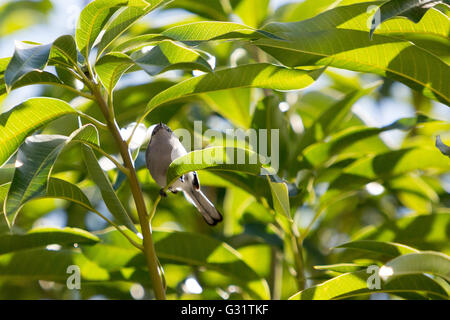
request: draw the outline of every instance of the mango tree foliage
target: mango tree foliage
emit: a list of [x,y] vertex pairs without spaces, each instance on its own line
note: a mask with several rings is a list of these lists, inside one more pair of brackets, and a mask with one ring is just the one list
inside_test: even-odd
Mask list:
[[[448,1],[354,1],[304,0],[274,8],[272,1],[238,0],[93,0],[80,12],[75,28],[50,42],[17,41],[10,56],[0,58],[0,298],[8,297],[14,287],[14,298],[68,298],[69,289],[43,289],[41,280],[65,284],[69,264],[80,266],[82,286],[78,296],[84,300],[100,294],[110,299],[133,299],[129,289],[139,283],[146,297],[158,299],[366,299],[376,292],[395,299],[449,299],[450,201],[448,190],[450,126],[444,112],[450,102],[448,77],[450,56]],[[160,122],[167,124],[188,148],[186,155],[173,160],[167,171],[167,186],[189,173],[196,170],[203,191],[225,217],[217,227],[209,227],[181,192],[172,193],[156,184],[146,168],[145,152],[151,135],[151,126]],[[49,1],[15,1],[0,6],[0,34],[9,34],[41,20],[51,8]],[[22,98],[19,89],[33,85],[39,97]],[[26,11],[35,17],[18,25],[10,18]],[[190,13],[186,18],[165,19],[178,8]],[[266,134],[266,140],[251,141],[250,133]],[[186,284],[194,279],[201,289],[194,292]],[[390,119],[380,124],[374,110]],[[21,100],[11,107],[6,103],[16,95]],[[47,226],[58,218],[63,227]],[[238,140],[228,130],[245,135]],[[369,285],[374,276],[379,281],[376,287]]]

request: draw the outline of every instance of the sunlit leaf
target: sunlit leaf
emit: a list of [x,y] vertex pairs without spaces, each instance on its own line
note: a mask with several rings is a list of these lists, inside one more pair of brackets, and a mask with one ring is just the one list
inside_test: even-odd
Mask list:
[[450,281],[450,257],[442,253],[431,251],[425,251],[425,252],[405,254],[391,260],[379,269],[379,275],[386,280],[390,282],[397,277],[404,275],[427,273],[438,276]]
[[15,251],[39,247],[44,247],[51,244],[68,245],[72,245],[76,243],[93,244],[100,240],[98,237],[84,230],[75,228],[65,228],[61,229],[57,228],[37,228],[31,230],[24,234],[8,234],[0,235],[0,254],[3,254]]
[[407,292],[424,292],[437,295],[443,299],[447,299],[448,295],[442,286],[432,279],[423,275],[407,275],[397,278],[386,284],[382,284],[380,289],[369,289],[368,285],[371,274],[364,270],[344,274],[300,292],[291,297],[290,299],[311,300],[343,299],[360,295],[367,295],[378,292],[398,293]]
[[359,240],[345,243],[336,247],[337,248],[345,248],[349,249],[360,250],[368,252],[373,252],[394,257],[405,254],[416,252],[419,251],[411,247],[398,243],[377,241],[371,240]]
[[291,90],[303,88],[313,83],[321,74],[322,70],[309,71],[288,69],[269,64],[260,63],[262,64],[251,64],[225,69],[186,80],[175,85],[155,96],[148,104],[145,115],[155,108],[164,103],[201,93],[243,87],[256,87],[280,90]]
[[[311,19],[292,23],[270,23],[263,29],[285,40],[265,39],[257,39],[255,44],[286,65],[292,67],[310,65],[327,65],[349,70],[373,73],[399,81],[422,93],[428,97],[438,100],[446,104],[450,104],[450,90],[444,80],[450,67],[436,56],[408,41],[389,36],[387,32],[382,35],[375,33],[372,40],[369,39],[367,21],[369,15],[366,11],[371,2],[339,7],[327,11]],[[433,23],[419,26],[431,34],[434,30]],[[446,21],[447,27],[450,22]]]
[[427,0],[391,0],[382,4],[375,13],[372,23],[370,33],[370,37],[378,26],[385,21],[398,16],[405,17],[414,22],[418,23],[429,9],[438,4],[445,1]]
[[12,154],[16,151],[28,135],[38,128],[46,124],[51,121],[64,115],[78,113],[69,104],[61,100],[41,97],[42,98],[32,98],[20,104],[7,112],[0,114],[0,165],[10,158]]

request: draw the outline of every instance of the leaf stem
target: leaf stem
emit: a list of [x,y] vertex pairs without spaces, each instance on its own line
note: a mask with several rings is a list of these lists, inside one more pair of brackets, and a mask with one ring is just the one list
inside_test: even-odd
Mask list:
[[131,156],[129,151],[128,144],[123,140],[113,114],[111,112],[112,108],[108,104],[103,97],[98,84],[94,83],[87,79],[88,80],[87,84],[90,88],[101,110],[104,115],[109,129],[119,149],[121,155],[124,162],[124,166],[129,170],[128,178],[130,183],[130,186],[138,214],[143,237],[143,246],[149,272],[151,278],[156,299],[161,300],[165,300],[165,292],[158,265],[158,261],[152,237],[151,228],[147,216],[147,212],[145,203]]

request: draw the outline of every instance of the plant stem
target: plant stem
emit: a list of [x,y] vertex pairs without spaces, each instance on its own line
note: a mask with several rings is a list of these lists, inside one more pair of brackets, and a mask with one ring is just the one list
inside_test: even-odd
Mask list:
[[290,236],[291,236],[291,240],[292,252],[294,256],[294,259],[296,267],[296,273],[298,289],[300,291],[305,289],[305,281],[304,268],[303,249],[303,245],[298,235],[297,237],[294,231]]
[[145,255],[149,272],[153,287],[156,299],[161,300],[165,300],[165,292],[160,274],[158,268],[158,260],[156,254],[152,237],[151,229],[147,214],[146,206],[131,156],[127,144],[123,139],[112,112],[112,108],[102,96],[99,86],[90,81],[88,83],[92,93],[95,97],[106,120],[107,125],[118,147],[124,163],[124,167],[129,170],[128,175],[130,186],[138,214],[143,238],[144,255]]

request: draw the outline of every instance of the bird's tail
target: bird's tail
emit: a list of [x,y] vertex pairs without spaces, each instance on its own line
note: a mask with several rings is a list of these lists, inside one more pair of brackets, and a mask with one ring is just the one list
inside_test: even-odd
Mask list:
[[214,206],[208,199],[200,190],[193,189],[189,192],[185,192],[185,196],[192,202],[197,209],[202,215],[207,224],[214,226],[223,219],[222,216]]

